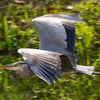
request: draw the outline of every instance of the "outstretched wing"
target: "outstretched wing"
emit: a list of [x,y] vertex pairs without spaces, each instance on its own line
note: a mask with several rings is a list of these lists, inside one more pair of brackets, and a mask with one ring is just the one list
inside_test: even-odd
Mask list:
[[77,22],[84,22],[80,20],[82,19],[76,18],[77,14],[73,14],[75,15],[47,15],[40,17],[38,17],[32,20],[32,22],[36,28],[38,32],[40,39],[40,45],[39,49],[50,51],[56,52],[64,54],[68,56],[72,62],[75,67],[76,63],[76,58],[74,56],[74,52],[75,36],[75,27],[74,23]]
[[61,75],[61,67],[62,69],[61,65],[61,61],[60,56],[63,54],[47,51],[35,49],[19,49],[18,51],[22,56],[23,58],[26,62],[31,70],[38,76],[49,84],[51,83],[53,86],[53,83],[54,85],[53,80],[57,83],[57,81],[58,83],[57,78],[61,78],[60,73]]

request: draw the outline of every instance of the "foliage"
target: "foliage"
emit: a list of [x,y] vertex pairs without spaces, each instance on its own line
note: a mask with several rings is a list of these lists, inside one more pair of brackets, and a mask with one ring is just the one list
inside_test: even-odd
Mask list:
[[[74,9],[68,9],[66,6],[67,0],[54,0],[51,6],[51,3],[49,6],[54,9],[47,11],[46,5],[43,6],[45,7],[41,7],[41,5],[37,5],[37,8],[34,9],[34,7],[29,5],[30,4],[19,5],[10,3],[5,8],[3,7],[6,11],[0,13],[0,65],[1,65],[13,63],[17,61],[21,61],[22,60],[21,56],[17,53],[17,49],[22,48],[38,48],[39,44],[39,38],[37,32],[35,28],[31,23],[32,18],[46,14],[68,14],[65,12],[73,13],[80,12],[81,16],[86,23],[76,23],[76,33],[75,54],[78,60],[79,65],[80,64],[87,65],[94,65],[96,71],[100,71],[100,40],[100,3],[98,2],[83,2],[79,4],[74,5],[74,3],[73,2]],[[17,74],[15,74],[15,72],[5,70],[1,70],[0,73],[0,100],[22,100],[20,99],[27,100],[56,100],[54,99],[63,100],[99,100],[100,98],[100,80],[99,76],[79,75],[73,75],[69,74],[64,76],[60,79],[59,78],[59,83],[54,85],[55,86],[49,85],[48,85],[38,77],[33,79],[27,80],[23,80],[19,78]]]
[[54,1],[55,0],[46,0],[45,3],[46,4],[47,4]]

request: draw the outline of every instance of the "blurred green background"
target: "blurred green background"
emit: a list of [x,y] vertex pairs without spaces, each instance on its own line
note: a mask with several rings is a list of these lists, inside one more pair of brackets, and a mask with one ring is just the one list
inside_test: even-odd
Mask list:
[[[22,1],[14,0],[0,0],[0,65],[3,65],[12,63],[23,60],[21,56],[17,53],[17,49],[22,48],[38,48],[39,46],[39,39],[38,34],[34,26],[32,25],[31,20],[36,17],[41,16],[45,14],[71,14],[80,13],[82,18],[86,23],[82,24],[78,23],[76,23],[76,33],[75,54],[77,58],[79,64],[86,65],[90,65],[95,66],[95,71],[100,71],[100,1],[98,0],[70,0],[26,0]],[[38,77],[28,80],[23,80],[19,78],[16,72],[12,71],[4,70],[0,70],[0,100],[56,100],[100,100],[100,76],[78,75],[73,75],[69,74],[64,76],[60,79],[59,78],[59,83],[54,85],[54,86],[48,84],[39,78]]]

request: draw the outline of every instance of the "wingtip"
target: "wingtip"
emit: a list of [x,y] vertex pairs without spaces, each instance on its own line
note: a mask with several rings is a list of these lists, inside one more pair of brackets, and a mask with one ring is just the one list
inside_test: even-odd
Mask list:
[[20,53],[24,50],[22,49],[18,49],[17,52]]
[[32,20],[31,22],[34,26],[35,22],[38,22],[40,17],[37,17],[33,19]]
[[60,79],[61,79],[61,76],[55,76]]
[[33,25],[34,20],[33,18],[31,22]]

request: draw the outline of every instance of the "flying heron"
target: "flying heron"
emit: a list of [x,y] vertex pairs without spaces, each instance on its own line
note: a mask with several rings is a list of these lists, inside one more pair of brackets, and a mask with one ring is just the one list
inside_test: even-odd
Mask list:
[[0,65],[0,69],[3,69],[16,70],[20,78],[24,79],[28,79],[32,78],[37,75],[39,77],[45,81],[49,84],[51,83],[53,86],[54,82],[53,82],[54,80],[57,84],[58,82],[57,78],[61,78],[61,73],[65,72],[67,73],[74,72],[86,74],[91,75],[93,74],[98,75],[100,74],[99,72],[94,72],[94,66],[86,66],[78,65],[76,59],[76,58],[74,55],[75,36],[75,23],[78,22],[83,23],[80,18],[76,17],[78,16],[78,14],[74,14],[72,15],[46,15],[33,19],[32,22],[35,27],[36,28],[39,35],[40,40],[40,44],[39,49],[34,49],[26,48],[28,49],[22,48],[24,49],[19,49],[18,51],[21,55],[25,61],[25,62],[22,61],[7,65],[1,66]]

